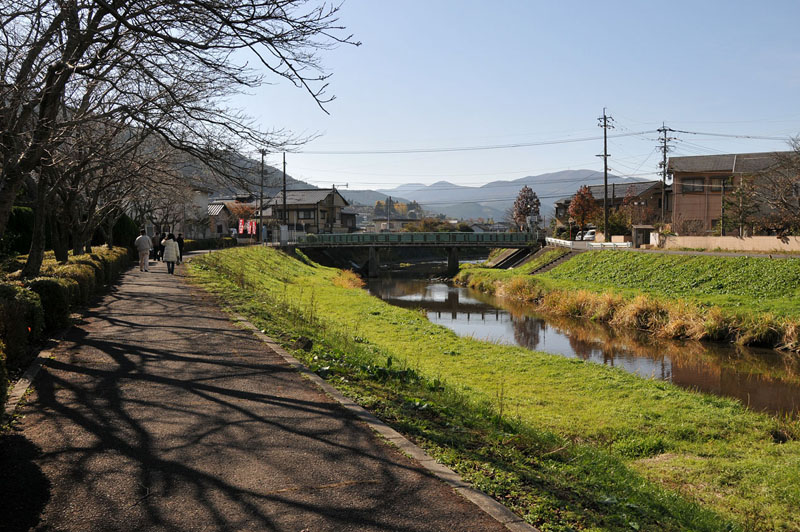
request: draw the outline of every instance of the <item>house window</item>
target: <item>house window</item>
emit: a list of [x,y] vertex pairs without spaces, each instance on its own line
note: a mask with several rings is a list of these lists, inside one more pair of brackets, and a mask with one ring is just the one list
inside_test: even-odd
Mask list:
[[221,224],[217,224],[216,227],[216,233],[218,234],[222,234],[223,232],[223,225]]
[[710,188],[711,192],[720,192],[721,194],[724,182],[726,185],[727,178],[723,177],[712,177],[711,180],[711,184]]
[[682,193],[692,193],[703,192],[704,178],[683,178],[681,181],[681,189]]
[[310,219],[314,218],[314,214],[313,210],[300,210],[299,213],[299,218],[302,219]]

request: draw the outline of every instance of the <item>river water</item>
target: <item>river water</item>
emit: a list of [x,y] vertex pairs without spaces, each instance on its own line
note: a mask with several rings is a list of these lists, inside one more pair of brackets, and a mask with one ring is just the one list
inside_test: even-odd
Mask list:
[[643,377],[669,381],[679,386],[723,396],[734,397],[752,409],[771,413],[800,415],[800,356],[768,349],[751,348],[708,342],[660,340],[640,331],[614,329],[591,321],[539,315],[521,305],[465,288],[428,280],[384,278],[370,281],[368,288],[373,295],[395,306],[426,310],[428,318],[433,322],[448,327],[461,336],[471,336],[476,339],[521,346],[526,348],[618,367]]

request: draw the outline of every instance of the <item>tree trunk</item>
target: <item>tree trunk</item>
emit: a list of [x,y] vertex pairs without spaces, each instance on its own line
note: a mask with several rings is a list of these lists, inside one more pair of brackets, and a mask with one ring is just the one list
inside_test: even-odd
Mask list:
[[51,213],[49,216],[49,222],[48,224],[50,229],[52,246],[56,260],[60,263],[66,263],[68,260],[68,236],[65,225],[59,222],[56,216]]
[[4,235],[15,199],[24,180],[24,173],[20,172],[16,167],[11,167],[6,170],[0,171],[0,239]]
[[37,189],[37,195],[34,213],[34,221],[33,225],[31,246],[27,260],[22,270],[22,276],[25,278],[33,278],[39,275],[44,256],[46,239],[45,238],[47,195],[47,190],[48,186],[47,179],[42,173],[39,178],[39,183]]

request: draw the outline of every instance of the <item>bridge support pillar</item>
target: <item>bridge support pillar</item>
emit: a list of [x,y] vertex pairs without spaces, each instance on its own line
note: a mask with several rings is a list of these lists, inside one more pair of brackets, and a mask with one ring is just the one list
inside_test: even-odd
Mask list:
[[447,271],[448,275],[453,276],[457,274],[459,269],[459,263],[458,248],[454,247],[447,248],[448,254],[448,266]]
[[378,248],[374,246],[369,246],[368,272],[368,278],[374,278],[378,277],[379,269],[379,255]]

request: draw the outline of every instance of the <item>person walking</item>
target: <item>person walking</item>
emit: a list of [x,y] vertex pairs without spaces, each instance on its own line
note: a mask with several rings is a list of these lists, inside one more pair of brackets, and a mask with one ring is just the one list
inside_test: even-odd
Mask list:
[[175,236],[170,232],[161,243],[163,250],[163,259],[167,264],[168,274],[174,274],[175,262],[179,259],[180,253],[178,244],[175,240]]
[[184,249],[184,239],[182,233],[179,233],[177,238],[176,241],[178,245],[179,249],[179,255],[177,263],[179,264],[181,263],[183,259]]
[[[164,243],[163,243],[167,236],[167,234],[163,232],[162,232],[159,238],[159,242],[158,251],[159,260],[162,261],[164,260]],[[174,240],[174,235],[173,238]]]
[[138,253],[140,271],[149,271],[149,259],[150,251],[153,247],[151,239],[146,234],[146,232],[143,228],[140,232],[140,236],[135,239],[134,246]]
[[154,233],[152,240],[152,248],[153,260],[158,261],[159,257],[158,255],[160,246],[160,242],[163,237],[160,237],[158,233]]

